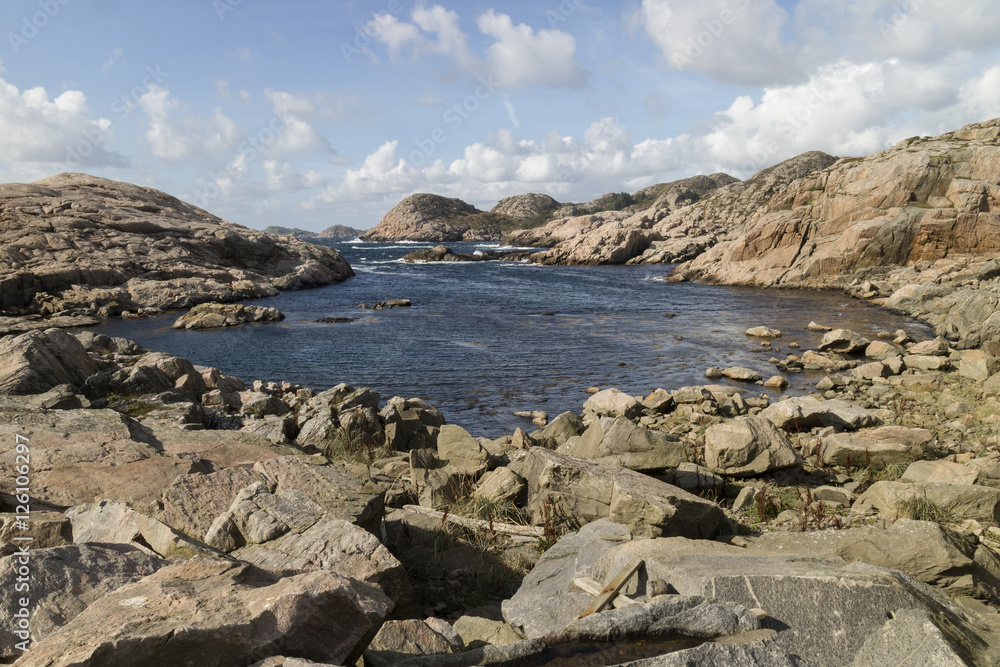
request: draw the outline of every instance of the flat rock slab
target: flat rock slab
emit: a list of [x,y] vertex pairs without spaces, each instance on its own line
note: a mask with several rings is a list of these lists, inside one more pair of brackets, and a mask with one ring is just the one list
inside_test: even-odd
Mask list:
[[[962,633],[977,636],[974,621],[937,591],[901,573],[857,562],[846,564],[842,560],[782,555],[756,555],[744,549],[723,544],[674,538],[627,542],[606,553],[594,570],[598,581],[637,558],[643,558],[645,567],[640,570],[637,585],[642,591],[647,581],[663,579],[682,595],[708,597],[764,610],[768,615],[762,625],[778,632],[774,646],[820,667],[840,667],[851,662],[869,638],[880,630],[887,619],[902,609],[928,610],[940,628],[958,627]],[[989,641],[978,639],[981,652]]]
[[990,598],[1000,594],[996,573],[1000,572],[1000,557],[987,548],[934,522],[899,519],[888,529],[872,526],[800,533],[796,532],[770,532],[755,538],[749,537],[749,551],[772,555],[798,555],[829,558],[839,557],[848,562],[859,561],[893,570],[899,570],[925,583],[945,589],[949,594]]
[[203,539],[222,508],[229,508],[241,489],[256,481],[264,481],[262,476],[245,467],[226,468],[210,474],[191,474],[179,476],[163,494],[163,509],[160,517],[164,522],[193,537]]
[[198,558],[164,568],[138,582],[124,586],[97,601],[56,632],[34,645],[18,663],[23,667],[120,667],[135,665],[202,665],[213,667],[247,664],[267,655],[297,654],[336,664],[353,664],[391,608],[391,601],[375,589],[322,570],[281,579],[253,566],[219,559]]
[[75,543],[106,543],[127,544],[150,551],[161,557],[181,556],[187,558],[197,555],[219,555],[215,550],[159,521],[139,513],[125,505],[109,501],[84,504],[69,509],[66,513],[72,524],[73,535]]
[[[117,544],[82,544],[30,550],[30,587],[32,641],[40,641],[73,619],[91,604],[105,595],[125,585],[135,582],[167,565],[167,561],[132,546]],[[17,555],[0,558],[0,585],[5,594],[0,597],[0,658],[20,657],[21,652],[14,649],[14,644],[23,640],[11,634],[15,624],[13,614],[17,612],[15,588],[19,563]]]
[[523,461],[511,467],[528,481],[528,505],[534,523],[542,526],[547,516],[558,524],[575,528],[604,517],[625,525],[637,536],[688,536],[694,538],[712,537],[725,516],[718,505],[651,477],[631,470],[602,465],[537,447],[529,449]]
[[925,449],[934,439],[933,433],[925,429],[916,429],[897,426],[887,426],[851,433],[837,433],[824,438],[821,453],[824,464],[858,468],[870,467],[879,471],[892,464],[909,463],[922,457]]

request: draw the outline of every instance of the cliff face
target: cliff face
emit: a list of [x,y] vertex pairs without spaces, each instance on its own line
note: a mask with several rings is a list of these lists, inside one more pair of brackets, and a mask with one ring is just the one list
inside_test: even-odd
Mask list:
[[417,194],[406,198],[390,211],[376,227],[364,234],[362,238],[367,241],[385,242],[406,240],[413,241],[446,242],[488,240],[499,240],[500,231],[479,227],[477,216],[484,212],[459,199],[452,199],[430,194]]
[[184,308],[209,300],[229,301],[275,294],[279,291],[336,283],[354,274],[349,264],[334,250],[286,237],[279,238],[231,223],[156,190],[81,174],[63,174],[33,183],[0,185],[0,309],[5,315],[50,314],[67,312],[113,315],[149,308]]
[[763,208],[748,217],[742,232],[676,269],[678,273],[688,278],[728,284],[827,287],[851,281],[859,272],[879,267],[908,267],[966,255],[985,256],[1000,250],[1000,122],[979,123],[936,138],[909,139],[888,150],[860,159],[843,159],[776,192]]

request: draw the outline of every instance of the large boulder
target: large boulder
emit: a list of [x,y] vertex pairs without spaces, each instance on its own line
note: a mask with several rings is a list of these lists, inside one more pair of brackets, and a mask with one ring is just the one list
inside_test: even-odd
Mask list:
[[474,437],[461,427],[456,425],[443,425],[438,436],[437,445],[438,456],[445,464],[451,473],[478,479],[487,470],[491,456]]
[[[125,585],[135,582],[167,565],[166,561],[139,548],[120,544],[83,544],[42,549],[30,548],[30,618],[31,641],[38,642],[73,619],[91,604],[105,595]],[[9,593],[0,597],[0,659],[9,659],[22,655],[14,647],[25,639],[13,636],[12,631],[16,629],[20,595],[15,595],[20,563],[18,553],[0,558],[0,587]]]
[[601,416],[607,416],[616,417],[621,416],[632,419],[642,415],[643,405],[634,398],[615,388],[608,388],[593,395],[583,404],[583,409]]
[[263,477],[244,467],[232,467],[208,474],[183,475],[174,480],[173,484],[164,491],[162,499],[163,509],[160,518],[166,523],[189,535],[202,539],[217,516],[221,508],[227,508],[232,504],[240,490],[244,488],[254,481],[262,481]]
[[828,332],[824,335],[820,344],[820,349],[824,351],[830,351],[848,354],[860,353],[865,351],[872,341],[854,331],[843,329],[839,329]]
[[547,522],[567,527],[578,527],[601,518],[607,518],[627,526],[633,534],[643,536],[677,535],[697,538],[714,536],[723,518],[723,512],[716,504],[643,474],[627,469],[602,465],[537,447],[530,449],[524,459],[510,467],[528,481],[528,507],[534,522],[540,525]]
[[675,468],[685,460],[685,447],[678,436],[646,428],[624,417],[612,418],[607,417],[593,422],[582,435],[571,437],[555,451],[578,458],[588,459],[604,465],[624,467],[633,470],[645,472],[662,471]]
[[56,632],[37,643],[19,661],[25,667],[122,667],[141,664],[201,665],[214,666],[248,664],[267,655],[297,654],[336,664],[353,664],[392,608],[392,602],[377,589],[323,570],[281,578],[253,566],[222,559],[198,558],[170,566],[102,597]]
[[730,421],[709,427],[705,434],[705,461],[708,468],[715,472],[732,477],[753,477],[784,468],[792,467],[801,463],[801,459],[783,433],[770,421],[761,417],[740,417]]
[[420,398],[405,399],[400,397],[392,397],[380,414],[385,425],[385,441],[388,446],[399,451],[435,447],[440,427],[445,424],[445,419],[441,412]]
[[87,378],[101,369],[75,337],[59,329],[49,329],[44,331],[33,331],[16,336],[0,339],[0,394],[26,395],[43,393],[59,385],[68,384],[82,390]]
[[593,578],[595,567],[603,555],[619,544],[632,539],[632,534],[626,526],[604,519],[584,525],[578,532],[568,534],[546,551],[526,577],[515,595],[502,603],[503,618],[529,638],[537,638],[562,629],[588,607],[595,597],[574,585],[574,579],[581,577]]
[[284,456],[262,461],[254,466],[253,471],[261,476],[272,494],[279,495],[285,490],[301,493],[303,498],[310,500],[332,516],[346,520],[378,535],[384,507],[385,489],[380,485],[353,472],[344,463],[317,461],[314,457],[296,456]]
[[831,426],[840,430],[854,430],[878,425],[880,421],[874,414],[849,402],[837,399],[823,401],[811,396],[805,396],[782,400],[767,407],[759,415],[769,420],[783,430],[808,430],[815,427],[824,427]]
[[311,516],[310,523],[303,522],[277,538],[257,544],[248,544],[230,554],[238,559],[276,573],[312,571],[325,568],[342,576],[378,586],[392,601],[394,606],[393,615],[404,617],[417,613],[418,609],[412,587],[403,566],[375,536],[359,527],[325,513]]
[[870,467],[876,470],[880,470],[892,464],[909,463],[921,457],[926,447],[933,443],[934,435],[925,429],[915,429],[896,426],[885,426],[852,433],[841,433],[833,434],[823,439],[821,454],[824,464],[858,468]]

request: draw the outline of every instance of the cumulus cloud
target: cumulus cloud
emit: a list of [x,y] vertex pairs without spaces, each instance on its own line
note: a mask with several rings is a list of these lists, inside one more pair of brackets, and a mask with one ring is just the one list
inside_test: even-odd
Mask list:
[[576,39],[567,33],[557,30],[540,29],[536,32],[526,24],[514,25],[510,17],[490,9],[476,21],[481,32],[496,40],[487,49],[490,70],[503,87],[512,88],[546,85],[558,87],[575,87],[584,83],[584,74],[576,60]]
[[114,139],[111,120],[103,118],[89,118],[86,97],[81,91],[68,90],[51,100],[44,88],[38,87],[21,91],[16,87],[0,79],[0,155],[6,163],[46,163],[60,170],[77,169],[83,166],[127,166],[128,162],[122,155],[107,148],[105,144]]
[[263,166],[266,174],[265,185],[266,189],[270,191],[295,192],[305,189],[326,185],[326,179],[315,170],[310,170],[304,174],[299,173],[292,165],[272,160],[265,160]]
[[139,99],[140,106],[149,118],[150,126],[144,135],[153,155],[162,159],[176,161],[191,159],[213,160],[220,156],[234,153],[245,135],[232,120],[225,116],[220,108],[216,108],[212,118],[201,118],[194,116],[178,116],[179,103],[171,97],[169,90],[154,84]]
[[400,60],[407,52],[414,59],[427,55],[436,55],[452,59],[471,76],[488,74],[504,88],[512,89],[543,85],[559,87],[576,87],[583,84],[586,75],[576,59],[576,40],[571,34],[555,29],[534,29],[526,24],[515,24],[509,16],[490,9],[478,17],[477,26],[482,34],[493,39],[486,49],[486,59],[479,58],[469,46],[469,37],[461,30],[459,13],[437,5],[427,7],[419,3],[412,13],[412,22],[401,21],[389,13],[378,14],[365,26],[365,31],[387,47],[390,57]]
[[795,46],[782,40],[782,30],[789,21],[789,14],[772,0],[643,0],[639,15],[639,19],[648,35],[659,47],[668,66],[676,70],[705,74],[719,81],[747,85],[784,83],[800,79],[805,71],[804,54]]

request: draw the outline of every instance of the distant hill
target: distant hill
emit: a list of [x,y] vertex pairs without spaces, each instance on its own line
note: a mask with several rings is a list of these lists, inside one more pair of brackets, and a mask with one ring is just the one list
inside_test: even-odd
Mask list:
[[352,239],[360,237],[367,230],[360,230],[342,225],[334,225],[327,228],[315,235],[319,238],[338,239]]
[[313,238],[318,235],[314,232],[295,228],[291,228],[279,226],[269,226],[263,230],[263,233],[274,235],[285,235],[303,239]]

